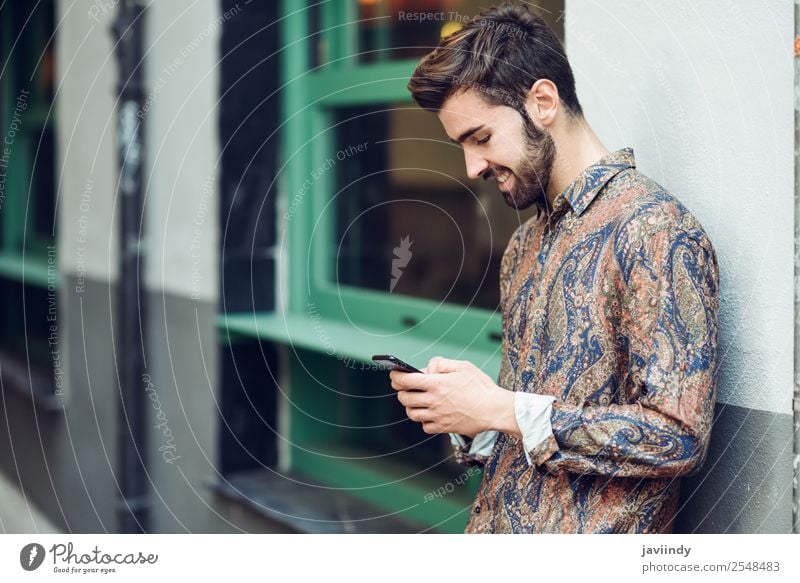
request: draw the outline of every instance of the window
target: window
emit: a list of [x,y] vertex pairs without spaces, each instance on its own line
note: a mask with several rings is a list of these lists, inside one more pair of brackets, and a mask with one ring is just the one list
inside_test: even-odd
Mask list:
[[[447,435],[428,436],[404,415],[384,371],[374,371],[371,354],[393,353],[420,367],[436,354],[469,360],[495,378],[499,370],[501,333],[498,280],[500,258],[514,229],[526,218],[507,207],[494,184],[467,180],[462,150],[450,142],[435,116],[416,107],[405,86],[419,58],[444,35],[495,2],[416,0],[334,0],[326,3],[309,3],[305,12],[286,0],[282,9],[280,156],[277,179],[282,195],[276,214],[281,297],[276,309],[225,315],[221,324],[230,339],[254,338],[283,345],[282,371],[277,420],[282,444],[277,463],[295,478],[353,495],[382,509],[381,514],[399,516],[424,527],[445,532],[462,532],[481,475],[454,464]],[[560,12],[548,3],[547,18],[560,27]],[[422,12],[441,15],[422,19]]]
[[[275,267],[275,179],[277,159],[278,93],[278,58],[266,58],[278,50],[278,38],[274,31],[279,12],[273,3],[252,3],[242,13],[225,20],[222,29],[221,42],[219,123],[221,169],[220,174],[220,256],[222,265],[220,293],[222,314],[274,311]],[[273,380],[280,377],[276,347],[251,335],[243,335],[223,342],[220,351],[221,412],[220,419],[220,472],[228,478],[235,474],[275,466],[277,453],[275,419],[278,390]],[[233,11],[237,5],[235,0],[223,0],[220,12]]]
[[493,311],[499,304],[498,273],[500,260],[509,238],[522,219],[507,207],[493,183],[465,179],[462,150],[448,140],[435,116],[407,103],[394,103],[383,106],[364,106],[336,109],[333,114],[334,143],[339,149],[328,162],[335,164],[336,182],[333,203],[325,211],[335,213],[335,245],[326,245],[335,266],[334,284],[432,300]]
[[15,257],[31,253],[40,266],[46,260],[48,247],[54,243],[55,213],[55,150],[53,110],[54,71],[53,0],[31,6],[8,2],[1,11],[3,32],[0,60],[4,69],[2,77],[2,111],[3,143],[0,152],[0,174],[2,214],[2,253],[7,257]]
[[63,379],[58,341],[57,304],[57,278],[55,240],[56,214],[54,110],[54,1],[48,0],[36,3],[4,3],[0,9],[0,68],[0,118],[3,135],[0,147],[0,289],[4,298],[0,342],[0,359],[2,363],[4,387],[19,389],[45,407],[58,408]]

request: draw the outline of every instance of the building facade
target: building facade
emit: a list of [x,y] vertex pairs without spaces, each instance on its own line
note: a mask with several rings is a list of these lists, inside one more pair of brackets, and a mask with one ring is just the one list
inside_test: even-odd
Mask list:
[[[414,106],[404,86],[417,60],[439,39],[492,3],[480,1],[378,2],[334,0],[324,3],[211,0],[193,3],[149,2],[144,15],[144,97],[136,116],[144,135],[143,212],[145,370],[140,387],[147,414],[142,464],[149,490],[147,530],[154,532],[461,532],[481,474],[452,462],[447,436],[428,436],[406,417],[370,355],[391,352],[421,367],[434,355],[470,360],[494,377],[499,370],[501,321],[497,308],[499,259],[512,232],[526,217],[507,208],[490,185],[467,181],[460,151],[447,143],[435,117]],[[678,532],[790,532],[792,528],[793,244],[794,188],[793,3],[719,8],[714,2],[625,2],[612,8],[569,0],[543,3],[537,8],[564,41],[587,119],[608,148],[634,147],[639,169],[669,189],[699,218],[715,244],[721,267],[721,343],[717,410],[709,457],[701,473],[684,480]],[[122,354],[114,343],[120,283],[118,117],[119,69],[111,27],[119,8],[117,0],[53,0],[28,7],[5,5],[2,16],[2,116],[5,147],[0,163],[0,287],[2,293],[0,470],[55,523],[71,532],[116,532],[119,507],[119,383]]]

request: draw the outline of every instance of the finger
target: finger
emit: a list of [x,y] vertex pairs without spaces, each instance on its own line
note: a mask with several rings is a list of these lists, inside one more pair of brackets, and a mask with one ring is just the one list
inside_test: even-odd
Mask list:
[[397,396],[400,403],[407,407],[421,407],[428,408],[430,400],[427,393],[425,392],[410,390],[402,390],[397,393]]
[[466,365],[470,365],[469,361],[450,359],[441,357],[437,357],[431,360],[436,360],[436,373],[445,373],[456,372],[464,369]]
[[399,402],[404,406],[408,407],[409,405],[408,401],[409,399],[409,391],[405,390],[401,390],[396,393]]
[[427,409],[423,408],[418,408],[406,407],[406,413],[409,419],[413,421],[420,422],[424,422],[429,420],[429,413]]
[[436,374],[440,372],[439,367],[439,362],[443,357],[437,356],[432,358],[431,358],[426,368],[426,372],[429,374]]
[[393,373],[390,373],[390,385],[394,390],[399,391],[406,390],[407,388],[402,382],[401,377],[397,376],[393,376]]
[[404,375],[406,374],[399,371],[394,371],[394,370],[389,373],[392,389],[399,391],[408,389],[404,381]]
[[423,431],[427,434],[437,434],[442,432],[439,426],[436,422],[431,421],[427,421],[422,423]]
[[392,388],[396,390],[406,390],[413,389],[426,390],[427,386],[428,386],[427,375],[420,373],[408,373],[397,371],[393,371],[389,374],[392,381]]

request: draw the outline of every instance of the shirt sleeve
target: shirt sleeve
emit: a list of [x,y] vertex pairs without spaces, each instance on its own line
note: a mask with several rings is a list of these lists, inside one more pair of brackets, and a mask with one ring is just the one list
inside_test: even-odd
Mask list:
[[498,432],[493,430],[477,433],[470,443],[463,435],[450,433],[451,444],[452,444],[456,461],[466,466],[482,466],[491,454],[498,436]]
[[623,477],[659,477],[688,475],[700,469],[707,453],[715,399],[715,370],[717,358],[718,264],[711,243],[701,228],[687,231],[672,227],[638,237],[638,242],[616,252],[621,266],[621,304],[617,350],[621,358],[627,359],[627,372],[619,388],[623,397],[614,404],[554,402],[551,418],[553,434],[529,453],[535,462],[551,473],[565,472]]

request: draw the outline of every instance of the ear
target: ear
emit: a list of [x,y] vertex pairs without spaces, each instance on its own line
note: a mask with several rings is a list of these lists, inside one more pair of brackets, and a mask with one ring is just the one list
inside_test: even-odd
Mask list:
[[548,127],[554,123],[560,106],[560,100],[557,87],[553,82],[548,79],[538,79],[531,87],[528,94],[525,106],[532,119],[542,126]]

